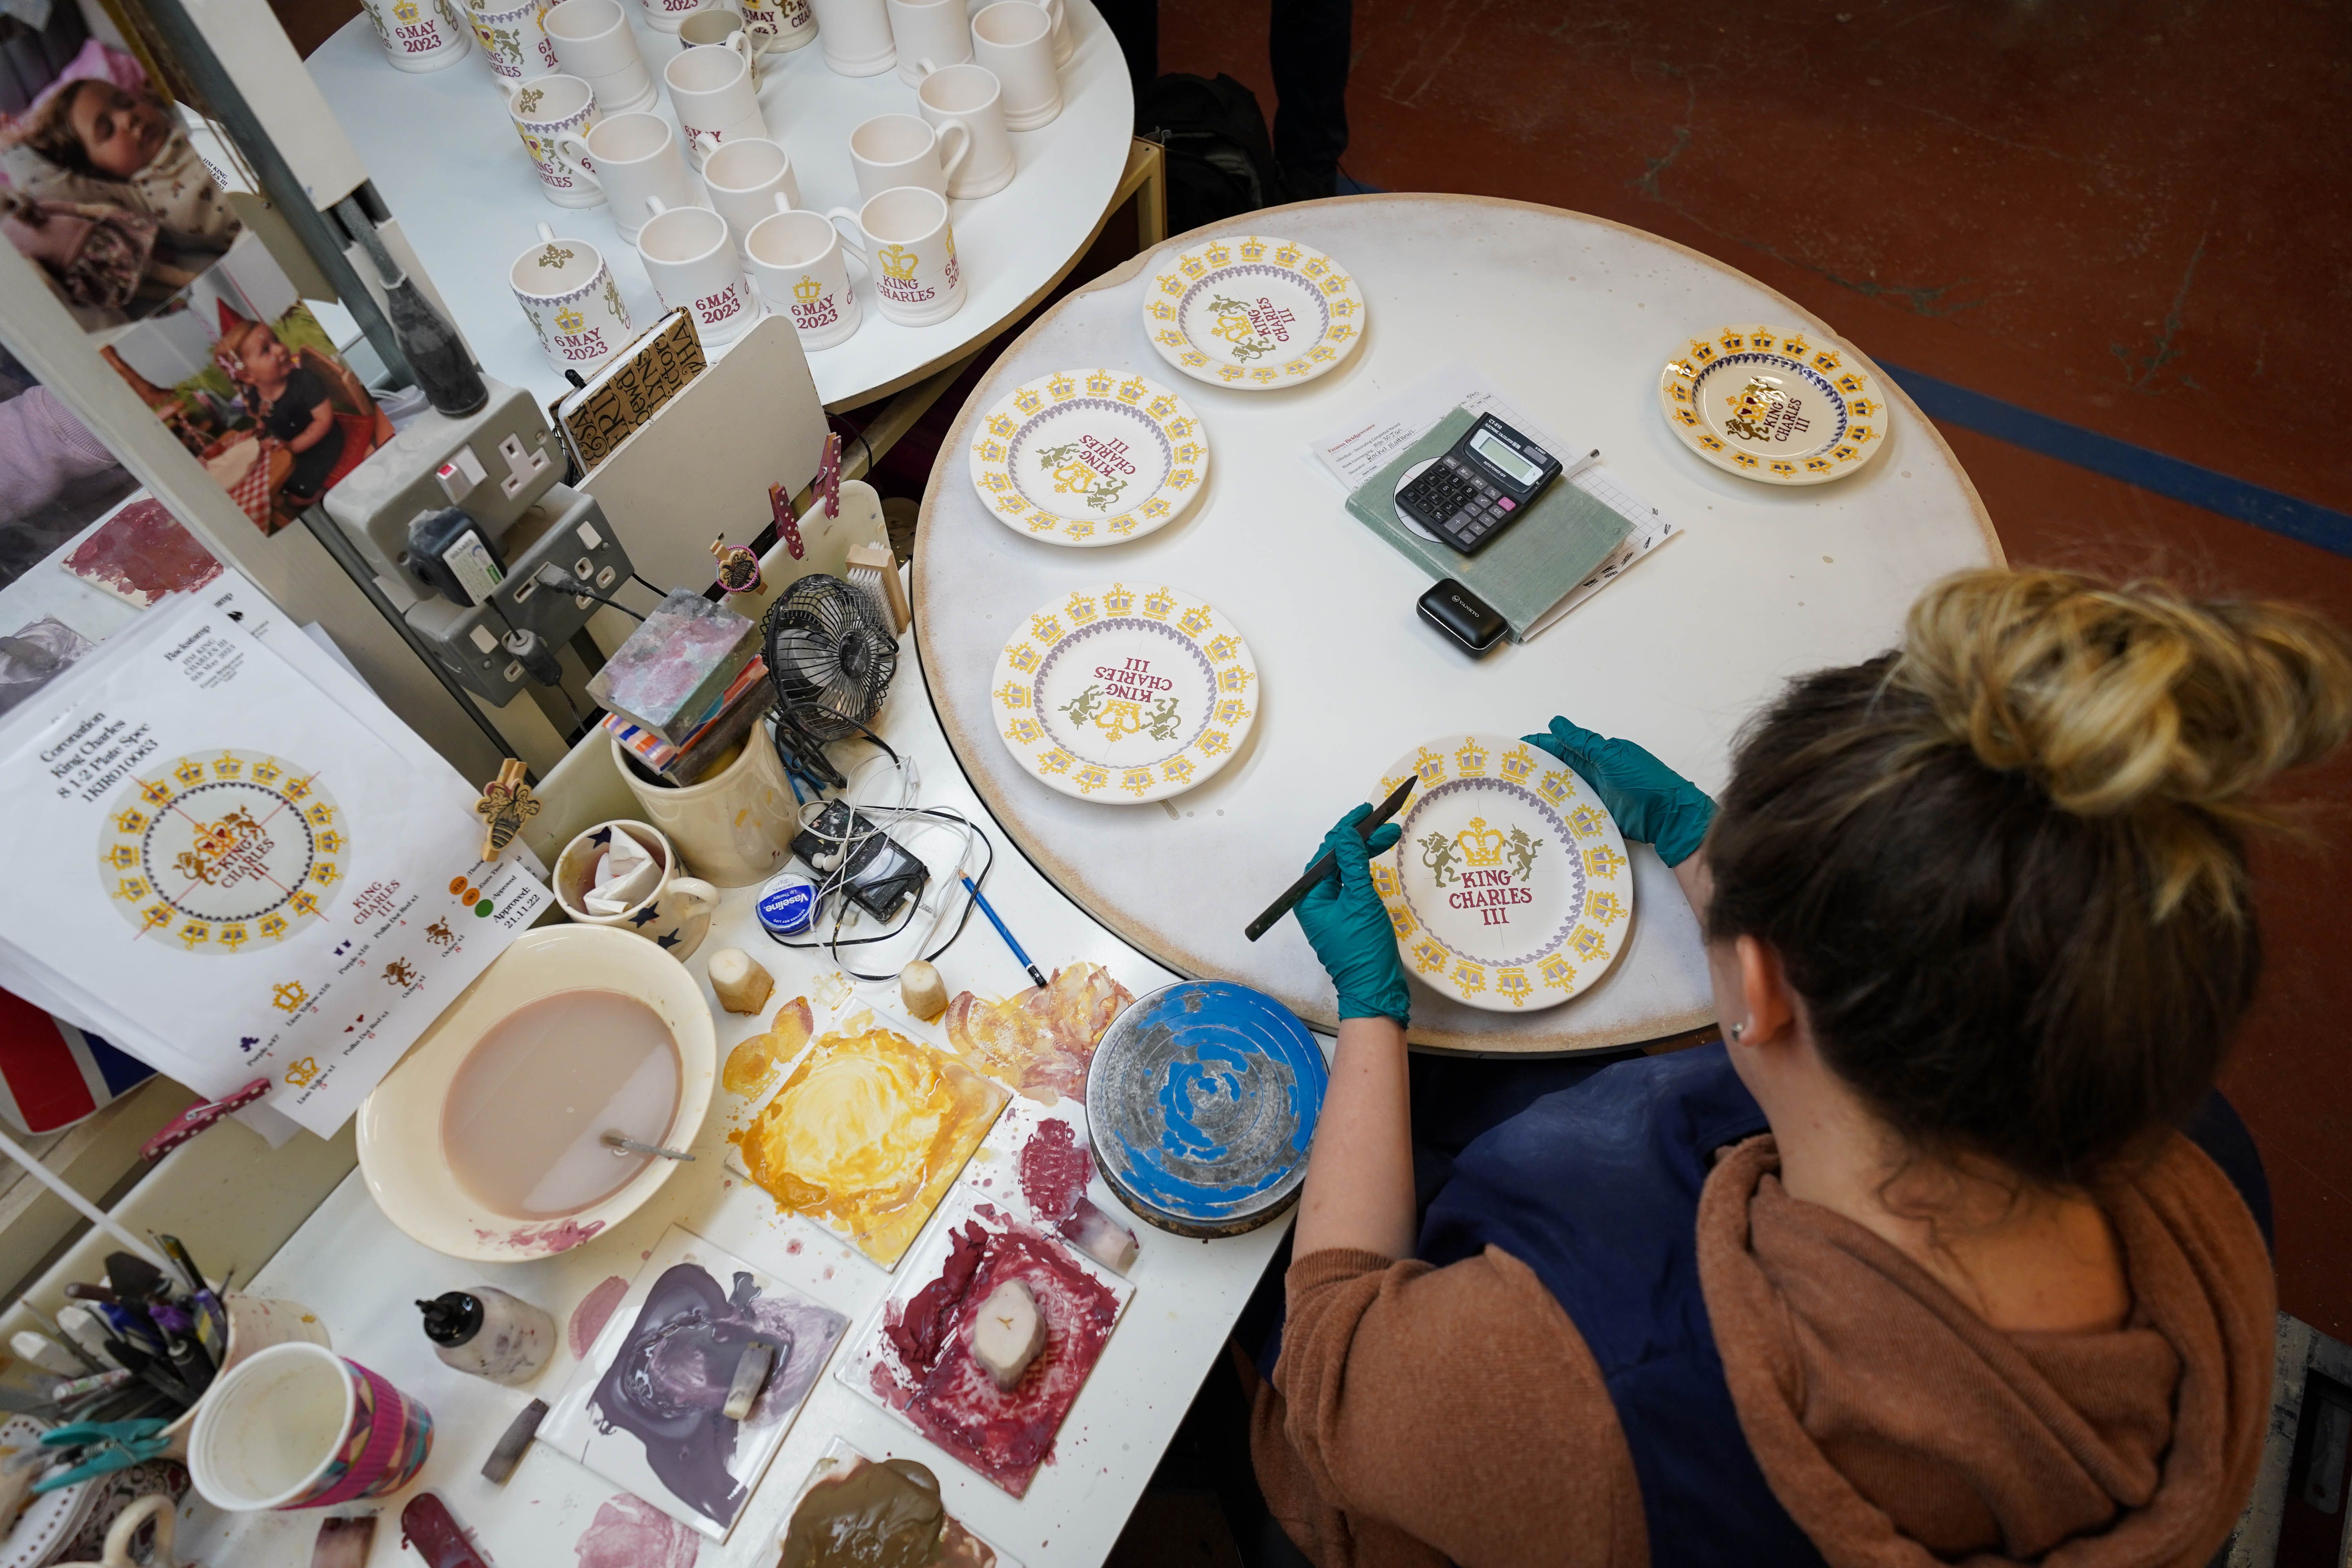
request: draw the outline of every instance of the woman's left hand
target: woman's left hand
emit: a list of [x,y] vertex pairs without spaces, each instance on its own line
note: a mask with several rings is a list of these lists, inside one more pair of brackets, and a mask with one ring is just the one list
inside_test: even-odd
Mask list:
[[1329,851],[1339,865],[1339,877],[1320,883],[1295,907],[1298,921],[1337,986],[1339,1018],[1385,1016],[1402,1026],[1409,1021],[1409,1005],[1402,966],[1389,916],[1370,881],[1369,859],[1391,848],[1402,834],[1397,824],[1387,824],[1374,830],[1369,841],[1359,836],[1356,826],[1374,809],[1366,804],[1348,813],[1325,837],[1308,863]]

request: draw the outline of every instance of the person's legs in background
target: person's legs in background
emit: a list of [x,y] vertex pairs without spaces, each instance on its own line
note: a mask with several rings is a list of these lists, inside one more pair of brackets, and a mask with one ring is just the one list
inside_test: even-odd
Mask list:
[[1272,0],[1268,47],[1277,101],[1273,128],[1273,148],[1293,201],[1335,195],[1339,162],[1349,140],[1345,97],[1351,58],[1352,0]]

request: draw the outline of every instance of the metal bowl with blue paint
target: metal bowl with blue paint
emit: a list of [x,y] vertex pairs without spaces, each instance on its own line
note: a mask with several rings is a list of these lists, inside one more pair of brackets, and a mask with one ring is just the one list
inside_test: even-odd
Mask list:
[[1328,1080],[1325,1056],[1306,1026],[1272,997],[1225,981],[1173,984],[1146,994],[1115,1019],[1093,1056],[1086,1097],[1097,1164],[1115,1193],[1147,1223],[1177,1234],[1200,1237],[1235,1236],[1265,1225],[1295,1201],[1305,1175],[1307,1153]]

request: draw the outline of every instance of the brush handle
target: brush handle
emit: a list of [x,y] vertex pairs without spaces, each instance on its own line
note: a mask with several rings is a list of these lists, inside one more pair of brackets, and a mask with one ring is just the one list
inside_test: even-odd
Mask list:
[[[1318,858],[1302,876],[1284,892],[1245,929],[1245,938],[1254,943],[1319,884],[1337,872],[1336,856],[1328,852]],[[1410,777],[1376,809],[1356,825],[1358,836],[1368,841],[1373,831],[1397,815],[1417,780]]]

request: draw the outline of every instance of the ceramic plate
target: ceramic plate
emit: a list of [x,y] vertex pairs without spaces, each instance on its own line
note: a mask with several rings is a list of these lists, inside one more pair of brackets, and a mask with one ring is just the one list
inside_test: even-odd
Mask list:
[[1473,1007],[1501,1012],[1545,1008],[1567,1001],[1596,983],[1615,961],[1630,931],[1633,885],[1622,838],[1606,808],[1573,769],[1509,736],[1473,735],[1428,742],[1399,760],[1368,798],[1381,802],[1411,773],[1421,779],[1400,822],[1403,835],[1394,849],[1372,861],[1374,884],[1390,914],[1407,968],[1426,984]]
[[1887,406],[1851,351],[1832,340],[1761,327],[1720,329],[1712,339],[1692,339],[1685,355],[1669,362],[1660,375],[1661,405],[1678,437],[1706,460],[1727,471],[1770,484],[1796,487],[1827,482],[1861,469],[1884,443]]
[[1065,794],[1120,803],[1156,801],[1182,793],[1212,777],[1239,750],[1254,723],[1257,673],[1250,650],[1236,630],[1206,605],[1165,586],[1141,592],[1118,583],[1079,591],[1033,614],[1028,631],[1008,643],[996,664],[992,692],[1000,731],[1010,748],[1050,786]]
[[1150,533],[1177,517],[1198,491],[1207,471],[1208,444],[1197,416],[1179,395],[1139,376],[1097,369],[1066,371],[1015,389],[987,413],[971,451],[972,479],[1000,521],[1017,531],[1068,546],[1099,546]]
[[1328,257],[1289,240],[1252,237],[1220,238],[1174,255],[1145,290],[1143,311],[1146,332],[1163,359],[1185,374],[1210,384],[1255,390],[1302,384],[1322,375],[1344,361],[1362,338],[1365,304],[1352,279]]
[[[34,1568],[51,1560],[54,1550],[66,1543],[87,1519],[98,1487],[86,1480],[32,1498],[0,1542],[0,1568]],[[49,1425],[16,1413],[0,1420],[0,1458],[13,1457],[38,1446],[41,1435]]]

